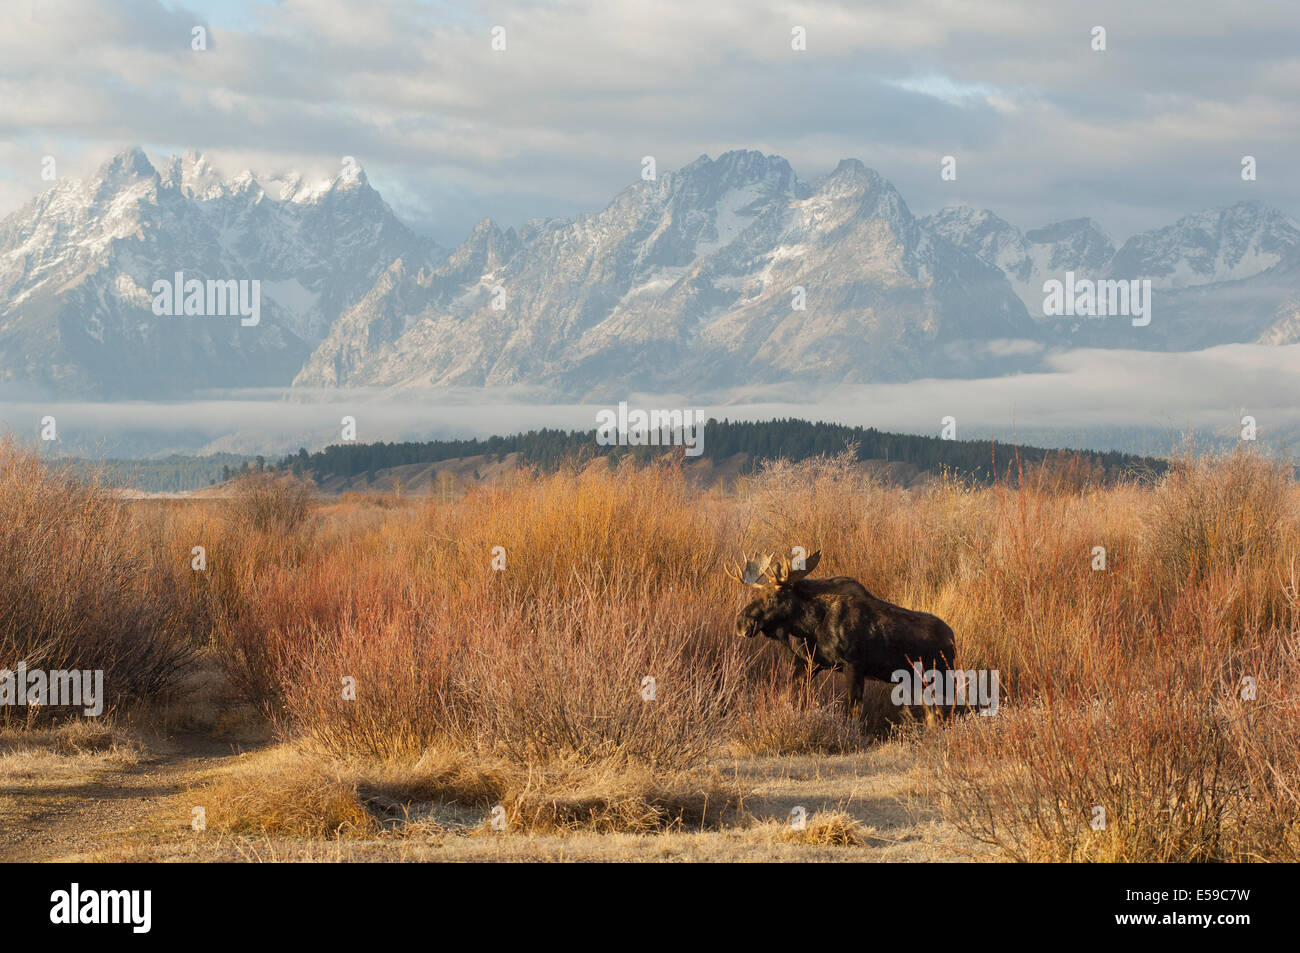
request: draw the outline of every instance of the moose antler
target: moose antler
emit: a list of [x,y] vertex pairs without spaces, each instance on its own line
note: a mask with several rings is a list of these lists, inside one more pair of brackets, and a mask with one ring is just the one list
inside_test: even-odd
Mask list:
[[772,563],[772,558],[769,554],[760,557],[752,558],[747,557],[743,567],[739,563],[732,565],[724,566],[724,572],[730,577],[743,584],[755,587],[761,587],[767,584],[762,578],[769,573]]
[[813,571],[819,563],[821,555],[820,549],[805,558],[803,569],[792,569],[791,561],[785,557],[778,559],[772,567],[770,572],[773,582],[778,586],[786,586],[803,579]]

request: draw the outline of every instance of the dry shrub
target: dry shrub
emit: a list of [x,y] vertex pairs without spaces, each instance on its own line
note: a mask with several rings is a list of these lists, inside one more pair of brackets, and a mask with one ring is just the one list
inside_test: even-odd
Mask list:
[[347,777],[338,769],[315,759],[302,758],[293,753],[275,752],[249,757],[234,770],[205,786],[189,791],[194,804],[204,807],[207,829],[221,833],[330,838],[371,836],[379,830],[379,823],[366,809],[359,796],[355,779]]
[[115,747],[124,744],[124,740],[122,734],[110,724],[78,719],[62,724],[55,733],[55,750],[64,754],[98,753],[111,750]]
[[[218,648],[237,680],[262,703],[334,756],[406,757],[444,743],[528,765],[560,758],[617,759],[676,769],[697,764],[723,740],[743,682],[748,648],[730,634],[731,611],[713,590],[727,587],[710,525],[683,519],[692,496],[679,471],[666,467],[612,472],[603,464],[543,477],[524,475],[508,490],[476,488],[455,504],[431,501],[336,545],[295,551],[252,574],[229,575]],[[356,678],[357,699],[343,699],[342,677]],[[506,571],[493,569],[494,546],[505,550]],[[655,679],[654,700],[643,698],[647,678]]]
[[[559,764],[517,775],[502,797],[508,829],[536,834],[579,830],[600,833],[646,833],[682,829],[715,828],[742,809],[743,799],[736,787],[715,771],[659,773],[645,766],[608,764],[594,770],[590,765]],[[484,826],[484,833],[493,833],[489,820]]]
[[542,764],[556,757],[630,761],[671,769],[690,768],[700,763],[723,742],[742,687],[743,665],[739,644],[718,642],[715,611],[693,600],[661,597],[642,582],[635,588],[574,584],[563,606],[551,602],[528,609],[513,602],[504,614],[506,623],[481,634],[480,649],[467,666],[464,696],[475,711],[463,726],[478,743],[521,763]]
[[460,752],[431,751],[414,763],[360,759],[340,763],[293,748],[282,748],[247,758],[222,777],[189,793],[194,804],[205,806],[208,829],[219,833],[319,838],[370,837],[378,835],[415,836],[449,828],[429,820],[438,807],[461,807],[460,833],[498,834],[492,826],[493,808],[501,806],[506,831],[533,833],[573,832],[637,833],[716,825],[740,810],[743,801],[734,786],[715,771],[660,773],[646,767],[557,762],[542,770],[504,763],[492,766],[468,762]]
[[[98,484],[80,481],[47,468],[37,454],[8,440],[0,445],[0,560],[0,668],[12,668],[24,660],[29,668],[103,670],[108,709],[159,693],[180,679],[192,661],[193,648],[185,621],[186,594],[162,555],[124,503]],[[14,710],[0,708],[0,720],[10,719]]]
[[[1117,696],[1097,705],[1008,710],[993,719],[971,719],[941,737],[935,769],[950,812],[963,829],[1018,860],[1187,861],[1295,860],[1297,856],[1295,790],[1280,796],[1269,773],[1279,765],[1276,749],[1251,750],[1252,731],[1242,745],[1226,720],[1251,717],[1243,705],[1230,705],[1228,713],[1210,710],[1202,697],[1152,690],[1143,695]],[[1283,764],[1294,780],[1294,744]],[[1098,809],[1104,811],[1105,828],[1093,829]]]
[[311,482],[290,473],[263,471],[254,471],[235,481],[233,485],[231,514],[236,521],[263,533],[291,533],[299,529],[308,519],[311,513],[314,486]]
[[73,756],[111,753],[118,762],[132,763],[138,759],[142,750],[139,740],[108,719],[78,719],[61,722],[58,726],[0,728],[0,755],[28,751],[49,751],[60,755]]
[[872,690],[872,686],[864,693],[864,716],[858,721],[846,718],[838,693],[839,684],[836,678],[824,675],[811,678],[803,675],[791,681],[787,672],[781,672],[755,684],[742,716],[736,718],[731,734],[738,754],[758,756],[786,756],[802,754],[839,754],[863,749],[901,715],[888,700],[888,694]]
[[832,811],[820,811],[807,818],[804,828],[793,828],[788,822],[783,824],[779,837],[782,842],[822,846],[864,846],[869,843],[870,831],[844,810]]
[[1141,534],[1145,558],[1154,569],[1154,580],[1165,600],[1175,600],[1205,585],[1217,585],[1222,621],[1236,630],[1273,624],[1283,617],[1287,609],[1280,584],[1297,552],[1295,542],[1300,533],[1294,499],[1295,487],[1290,466],[1244,449],[1223,456],[1181,457],[1155,491]]
[[509,789],[509,774],[499,766],[487,764],[467,757],[463,752],[444,749],[430,749],[413,762],[391,759],[362,761],[358,791],[365,803],[389,817],[409,814],[410,805],[424,803],[447,803],[483,809],[499,803]]
[[[1300,804],[1300,748],[1293,737],[1300,701],[1293,688],[1300,673],[1294,647],[1300,612],[1287,572],[1300,544],[1295,489],[1282,467],[1246,453],[1222,458],[1181,461],[1153,491],[1122,488],[1088,499],[1087,530],[1064,549],[1055,542],[1070,533],[1049,501],[1033,496],[1017,507],[1033,551],[1052,568],[1046,576],[1018,557],[1022,544],[1001,550],[1005,566],[988,574],[1020,646],[989,645],[986,657],[1015,659],[1014,704],[993,719],[969,719],[934,740],[935,780],[959,826],[1017,859],[1204,860],[1296,859]],[[1054,559],[1071,549],[1086,566],[1088,536],[1109,546],[1106,572],[1080,571]],[[1106,828],[1094,831],[1090,823],[1098,806],[1106,811]]]

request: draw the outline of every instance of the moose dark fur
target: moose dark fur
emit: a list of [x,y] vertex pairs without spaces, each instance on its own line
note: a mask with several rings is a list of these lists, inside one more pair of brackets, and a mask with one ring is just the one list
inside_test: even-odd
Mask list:
[[786,646],[795,655],[798,671],[843,670],[848,690],[847,706],[851,712],[860,705],[866,678],[889,682],[894,671],[911,670],[919,662],[923,670],[949,671],[955,664],[955,641],[952,629],[937,616],[896,606],[872,595],[857,581],[846,575],[811,581],[805,578],[817,565],[821,554],[816,552],[806,558],[804,569],[792,570],[788,562],[766,558],[748,561],[744,569],[729,574],[760,590],[756,598],[739,613],[736,620],[737,635],[752,637],[761,634]]

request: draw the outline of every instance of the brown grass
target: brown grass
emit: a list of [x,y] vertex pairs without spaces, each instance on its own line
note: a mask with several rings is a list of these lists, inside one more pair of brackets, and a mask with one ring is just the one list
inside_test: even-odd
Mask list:
[[330,838],[367,837],[381,832],[412,837],[447,831],[488,836],[507,832],[540,834],[579,830],[604,833],[637,833],[715,827],[741,809],[743,799],[717,770],[663,774],[647,767],[564,763],[528,769],[505,762],[492,766],[469,763],[457,752],[429,752],[414,763],[356,759],[342,763],[296,747],[282,747],[245,757],[223,777],[190,791],[190,801],[205,808],[208,828],[215,833]]
[[826,846],[861,846],[867,843],[871,833],[857,820],[843,811],[821,811],[806,819],[804,828],[796,828],[787,824],[778,837],[785,842]]
[[377,820],[367,811],[358,794],[356,781],[347,777],[337,769],[315,760],[275,751],[264,755],[246,756],[248,762],[205,787],[190,792],[190,800],[204,809],[207,829],[219,833],[287,835],[314,838],[329,838],[371,836],[380,829]]

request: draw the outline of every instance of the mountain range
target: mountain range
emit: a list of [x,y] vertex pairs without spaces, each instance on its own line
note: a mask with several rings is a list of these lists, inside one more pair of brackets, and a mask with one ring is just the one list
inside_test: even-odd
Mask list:
[[[1065,221],[1024,232],[989,211],[957,205],[917,218],[891,183],[855,159],[845,159],[830,173],[805,182],[782,157],[737,150],[632,184],[600,212],[503,229],[485,218],[456,249],[443,249],[404,226],[355,164],[319,183],[298,176],[221,178],[203,155],[190,152],[156,166],[138,147],[114,156],[85,181],[63,180],[0,222],[0,380],[31,394],[108,399],[157,399],[223,388],[294,386],[300,388],[538,385],[565,399],[614,399],[631,391],[686,392],[787,382],[815,387],[871,381],[994,375],[1033,368],[1049,349],[1088,346],[1179,351],[1241,341],[1278,345],[1300,342],[1300,228],[1285,213],[1256,203],[1204,210],[1116,245],[1090,218]],[[1083,278],[1150,279],[1153,291],[1152,322],[1044,315],[1042,282],[1070,271]],[[245,327],[237,316],[157,315],[155,283],[178,274],[202,281],[258,281],[261,321]]]

